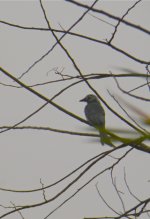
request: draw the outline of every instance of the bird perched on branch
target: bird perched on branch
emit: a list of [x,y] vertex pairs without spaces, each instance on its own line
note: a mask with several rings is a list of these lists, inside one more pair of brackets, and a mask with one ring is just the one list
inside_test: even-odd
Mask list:
[[112,146],[114,145],[112,143],[106,132],[105,127],[105,112],[101,104],[98,99],[95,95],[89,94],[84,98],[79,101],[82,102],[87,102],[87,105],[86,105],[84,110],[85,114],[86,117],[91,126],[95,127],[99,132],[100,133],[100,137],[102,145],[105,143]]

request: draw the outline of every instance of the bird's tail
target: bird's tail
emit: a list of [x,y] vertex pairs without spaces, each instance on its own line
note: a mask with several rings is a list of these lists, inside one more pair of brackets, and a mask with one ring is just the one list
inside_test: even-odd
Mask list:
[[108,134],[107,133],[107,129],[106,131],[105,127],[101,127],[95,126],[95,128],[99,131],[100,135],[100,141],[102,145],[106,144],[112,147],[115,147],[110,138]]
[[106,132],[106,130],[103,130],[99,129],[100,137],[100,141],[102,145],[106,144],[112,147],[114,147],[114,146],[110,138]]

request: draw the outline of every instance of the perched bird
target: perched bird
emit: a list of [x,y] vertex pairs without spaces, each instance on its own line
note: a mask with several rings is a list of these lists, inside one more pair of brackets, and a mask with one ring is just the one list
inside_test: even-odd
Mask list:
[[85,114],[86,117],[91,126],[95,127],[95,128],[99,131],[102,145],[105,143],[112,146],[112,143],[110,139],[106,133],[105,126],[105,112],[101,104],[98,99],[95,95],[89,94],[84,98],[79,101],[82,102],[87,102],[87,105],[86,105],[84,110]]

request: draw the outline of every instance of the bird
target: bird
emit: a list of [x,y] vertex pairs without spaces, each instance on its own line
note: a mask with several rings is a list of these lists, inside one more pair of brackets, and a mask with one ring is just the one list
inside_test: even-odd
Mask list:
[[80,102],[86,102],[87,104],[84,110],[86,118],[90,125],[94,127],[99,131],[100,135],[100,139],[102,146],[105,143],[112,146],[113,145],[111,141],[106,132],[105,127],[105,112],[100,102],[96,96],[92,94],[88,94],[85,98],[81,99]]

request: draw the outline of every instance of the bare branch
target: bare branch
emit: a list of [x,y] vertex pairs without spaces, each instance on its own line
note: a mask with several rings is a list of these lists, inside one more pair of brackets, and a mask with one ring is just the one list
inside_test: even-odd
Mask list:
[[[121,18],[111,14],[105,11],[94,8],[93,8],[90,10],[99,14],[102,14],[106,16],[115,20],[120,21],[125,24],[129,26],[145,33],[149,35],[150,35],[150,31],[144,28],[139,26],[140,25],[136,25],[132,23],[125,20],[122,20]],[[89,7],[89,6],[77,1],[71,0],[64,0],[66,1],[74,4],[81,7],[88,9]]]
[[[78,18],[76,22],[72,25],[71,26],[64,34],[60,37],[59,42],[67,35],[69,31],[75,27],[84,17],[91,9],[96,3],[98,0],[95,0],[93,4],[83,13],[81,17]],[[57,41],[52,47],[52,48],[47,51],[44,55],[37,60],[23,73],[21,75],[19,78],[20,79],[27,73],[38,63],[48,55],[55,47],[58,43]]]
[[121,18],[121,20],[120,18],[116,26],[115,25],[115,29],[112,35],[112,36],[108,42],[110,44],[114,38],[116,33],[117,33],[118,28],[121,23],[131,10],[140,2],[142,1],[140,0],[139,0],[133,4],[125,13]]

